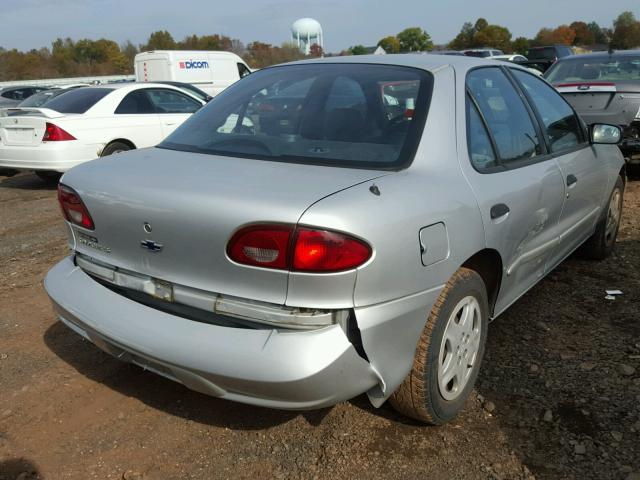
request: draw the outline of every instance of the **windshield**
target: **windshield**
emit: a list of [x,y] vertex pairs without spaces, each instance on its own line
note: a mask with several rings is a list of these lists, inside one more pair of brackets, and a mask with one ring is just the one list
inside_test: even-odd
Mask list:
[[621,56],[607,56],[576,58],[560,61],[551,69],[547,73],[546,78],[550,83],[555,84],[570,82],[595,81],[636,81],[640,82],[640,55],[636,56],[629,55]]
[[106,95],[113,91],[113,89],[104,87],[98,88],[85,87],[70,91],[64,94],[52,99],[47,102],[46,107],[61,113],[75,113],[80,114],[84,113]]
[[405,67],[362,64],[308,64],[268,68],[247,76],[217,96],[166,139],[159,147],[185,151],[277,161],[370,168],[392,168],[411,162],[425,121],[433,79],[426,71]]

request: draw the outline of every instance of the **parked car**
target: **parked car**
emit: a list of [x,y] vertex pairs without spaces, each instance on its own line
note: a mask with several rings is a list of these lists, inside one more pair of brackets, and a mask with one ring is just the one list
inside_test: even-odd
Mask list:
[[214,96],[241,78],[251,73],[251,69],[247,65],[239,56],[231,52],[221,51],[201,51],[158,50],[138,53],[134,60],[136,79],[140,82],[155,82],[174,81],[191,84],[201,89],[209,95]]
[[619,146],[625,158],[637,168],[640,164],[640,50],[596,53],[569,57],[559,60],[545,75],[546,79],[555,86],[588,124],[605,122],[620,126],[622,130],[622,140]]
[[[311,410],[366,393],[375,407],[390,399],[393,406],[410,417],[437,424],[451,420],[462,408],[473,387],[485,349],[487,325],[578,247],[595,258],[604,258],[613,250],[620,220],[625,179],[623,158],[615,144],[621,134],[617,126],[595,125],[588,132],[570,105],[547,83],[518,66],[464,57],[421,55],[374,55],[308,61],[262,69],[218,95],[157,147],[100,159],[71,169],[60,179],[59,196],[73,254],[48,271],[44,285],[62,322],[109,353],[209,395],[266,407]],[[232,117],[235,129],[224,128]]]
[[22,108],[18,111],[4,112],[4,116],[0,116],[0,167],[22,170],[34,170],[43,180],[58,180],[59,174],[80,163],[127,150],[155,145],[176,128],[188,117],[205,103],[183,90],[171,85],[150,84],[128,84],[88,87],[73,90],[48,101],[43,108]]
[[45,86],[15,86],[13,87],[5,87],[0,89],[0,108],[11,107],[16,105],[36,93],[49,88]]
[[504,55],[504,52],[500,50],[491,48],[479,48],[475,49],[463,50],[463,54],[467,56],[482,58],[487,58]]
[[89,86],[88,84],[75,84],[61,87],[53,87],[39,92],[29,97],[18,104],[14,107],[17,111],[25,107],[39,107],[44,105],[48,101],[72,90],[80,87]]
[[213,97],[202,90],[188,83],[181,82],[167,81],[160,81],[156,83],[162,84],[171,85],[182,89],[187,91],[201,100],[206,103],[206,102],[210,101]]
[[529,48],[526,56],[528,60],[521,63],[525,66],[538,69],[542,73],[546,72],[555,62],[562,58],[570,56],[574,54],[573,50],[569,47],[565,45],[552,45],[550,46],[538,46]]

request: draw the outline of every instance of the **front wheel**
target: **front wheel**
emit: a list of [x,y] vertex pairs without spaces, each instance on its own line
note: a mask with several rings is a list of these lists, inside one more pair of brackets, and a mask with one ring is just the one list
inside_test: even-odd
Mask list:
[[581,250],[583,255],[591,259],[600,260],[607,258],[613,252],[622,216],[624,185],[622,177],[618,176],[616,183],[612,191],[606,208],[596,227],[596,229],[592,236],[584,243]]
[[398,411],[407,416],[430,424],[439,425],[451,420],[461,411],[474,386],[484,352],[488,328],[488,299],[484,282],[478,273],[466,268],[460,268],[447,283],[431,311],[416,348],[413,366],[407,377],[390,398],[391,405]]

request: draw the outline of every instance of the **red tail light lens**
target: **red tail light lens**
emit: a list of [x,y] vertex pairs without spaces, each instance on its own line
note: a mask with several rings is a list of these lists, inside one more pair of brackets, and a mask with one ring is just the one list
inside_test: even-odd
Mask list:
[[231,259],[242,264],[285,270],[319,273],[337,272],[356,268],[364,263],[371,257],[372,251],[369,245],[363,241],[339,232],[301,227],[297,229],[288,225],[253,225],[239,230],[228,243],[227,252]]
[[362,241],[341,233],[322,230],[299,228],[296,233],[292,264],[292,270],[312,272],[335,272],[355,268],[366,262],[371,256],[370,246]]
[[78,194],[71,188],[61,184],[58,184],[58,198],[63,214],[67,221],[75,224],[90,230],[94,230],[94,223],[88,211]]
[[64,141],[75,140],[77,139],[63,129],[54,124],[46,122],[45,131],[42,141],[44,142],[55,141]]

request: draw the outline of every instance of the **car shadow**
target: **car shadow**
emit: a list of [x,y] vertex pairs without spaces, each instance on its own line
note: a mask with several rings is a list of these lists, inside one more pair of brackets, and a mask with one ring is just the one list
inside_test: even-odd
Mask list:
[[26,174],[19,174],[12,176],[8,176],[4,178],[0,177],[0,188],[6,188],[28,190],[57,190],[57,184],[43,181],[33,173],[28,173]]
[[42,478],[36,465],[28,459],[22,458],[13,458],[6,460],[0,460],[0,478],[9,480],[10,479],[33,480],[37,480]]
[[208,396],[188,389],[182,385],[136,366],[118,360],[105,353],[72,331],[60,322],[56,322],[44,332],[44,342],[51,351],[66,363],[88,378],[124,395],[136,398],[148,406],[182,418],[208,425],[230,428],[236,430],[258,430],[284,424],[301,415],[311,426],[318,426],[332,408],[327,408],[301,412],[278,410],[247,405]]

